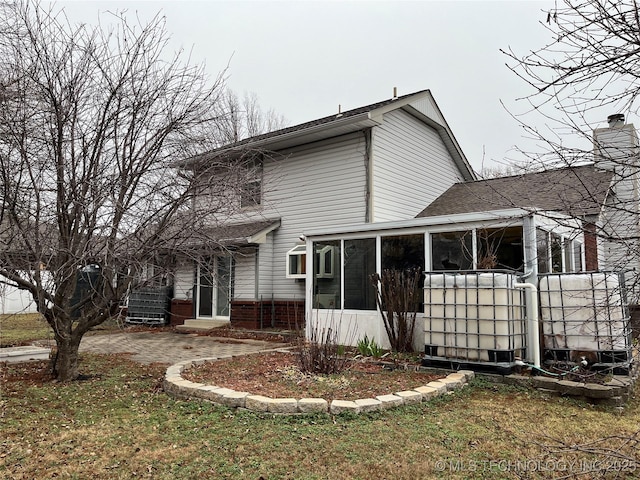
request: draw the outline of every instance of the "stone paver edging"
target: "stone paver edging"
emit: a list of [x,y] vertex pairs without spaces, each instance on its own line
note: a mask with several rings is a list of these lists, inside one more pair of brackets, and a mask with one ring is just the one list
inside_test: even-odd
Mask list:
[[587,383],[547,377],[541,376],[533,376],[527,377],[514,374],[503,377],[502,383],[517,385],[528,385],[541,391],[583,399],[591,403],[619,407],[625,404],[633,391],[638,374],[637,368],[631,375],[613,375],[611,379],[604,383]]
[[474,371],[462,370],[414,389],[355,401],[335,400],[329,402],[320,398],[272,398],[247,392],[239,392],[220,386],[206,385],[185,380],[182,376],[183,371],[195,365],[217,361],[227,357],[212,357],[176,363],[167,369],[164,380],[164,391],[173,397],[202,399],[217,404],[237,408],[242,408],[258,412],[265,412],[279,414],[293,414],[324,413],[339,414],[347,412],[355,414],[380,410],[429,400],[445,393],[461,388],[474,377]]

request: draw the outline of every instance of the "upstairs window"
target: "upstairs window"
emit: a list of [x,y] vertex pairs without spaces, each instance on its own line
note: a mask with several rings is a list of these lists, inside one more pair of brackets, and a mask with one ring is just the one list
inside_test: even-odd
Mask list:
[[260,205],[261,201],[262,185],[260,181],[252,181],[244,185],[242,190],[241,197],[241,207],[250,207]]
[[240,197],[241,207],[252,207],[260,205],[262,202],[263,165],[263,155],[257,155],[245,161],[243,167],[243,174]]

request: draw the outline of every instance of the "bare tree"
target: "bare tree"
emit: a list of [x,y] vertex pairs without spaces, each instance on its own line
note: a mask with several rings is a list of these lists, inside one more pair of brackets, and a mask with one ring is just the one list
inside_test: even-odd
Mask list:
[[234,143],[244,139],[283,128],[287,125],[286,119],[272,109],[265,111],[261,108],[257,95],[253,93],[247,93],[241,99],[232,89],[226,89],[220,101],[216,106],[216,111],[218,118],[216,125],[216,141],[221,145]]
[[[596,120],[603,107],[610,111],[637,113],[640,87],[640,17],[637,0],[562,0],[548,3],[554,7],[545,13],[546,20],[540,23],[550,33],[550,42],[522,57],[510,50],[505,52],[514,62],[509,68],[535,89],[527,99],[536,110],[545,105],[555,107],[545,116],[552,124],[565,127],[565,133],[558,131],[558,135],[574,135],[584,130],[588,113],[596,110]],[[574,131],[567,130],[567,126],[575,127]]]
[[[608,195],[602,214],[594,225],[608,268],[636,271],[627,276],[635,284],[640,263],[639,199],[640,165],[637,132],[623,121],[638,116],[640,86],[640,16],[637,0],[564,0],[549,3],[550,10],[541,13],[541,26],[549,32],[549,42],[523,56],[509,49],[503,52],[509,57],[508,67],[532,87],[531,95],[519,100],[527,106],[517,117],[536,146],[535,151],[522,150],[528,164],[539,170],[579,165],[593,161],[597,167],[613,172],[612,194]],[[610,129],[601,129],[602,123],[608,117]]]
[[[0,5],[0,275],[32,294],[40,311],[53,330],[58,352],[52,364],[60,381],[77,379],[79,342],[87,331],[118,313],[123,295],[139,281],[143,263],[162,254],[165,267],[172,255],[193,245],[193,238],[206,238],[204,231],[211,216],[193,214],[190,208],[200,188],[194,171],[170,168],[178,160],[213,147],[223,88],[222,76],[209,80],[201,67],[184,63],[180,54],[166,57],[167,36],[161,16],[144,25],[130,23],[125,14],[109,14],[106,28],[70,24],[62,11],[48,10],[24,0]],[[209,165],[208,179],[215,170],[228,197],[242,189],[243,178],[232,165]]]
[[479,178],[484,179],[488,179],[509,176],[521,175],[537,171],[541,168],[540,165],[533,165],[528,162],[522,162],[510,161],[506,163],[495,164],[490,166],[483,166],[478,173]]

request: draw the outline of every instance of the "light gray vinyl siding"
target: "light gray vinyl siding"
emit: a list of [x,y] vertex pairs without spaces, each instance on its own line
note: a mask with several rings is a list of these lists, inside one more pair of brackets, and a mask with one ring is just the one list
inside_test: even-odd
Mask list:
[[234,255],[235,264],[234,265],[235,270],[234,285],[234,299],[255,299],[255,290],[254,283],[256,271],[256,249],[246,249]]
[[179,299],[190,299],[193,297],[192,292],[194,280],[194,262],[187,260],[185,260],[179,264],[174,275],[174,298]]
[[411,106],[428,117],[443,125],[445,124],[445,120],[439,111],[430,98],[423,98],[419,100],[411,102]]
[[365,222],[366,205],[365,142],[363,131],[282,151],[265,161],[264,167],[262,204],[258,207],[245,209],[225,219],[230,223],[240,223],[270,219],[281,219],[280,227],[268,235],[266,242],[259,245],[257,270],[248,258],[236,258],[234,298],[239,299],[259,298],[304,299],[304,281],[286,278],[286,255],[289,250],[301,242],[300,237],[306,230]]
[[262,296],[271,296],[273,289],[273,256],[274,234],[270,234],[264,244],[259,245],[258,257],[257,280],[257,286],[253,285],[256,287],[258,300]]
[[[273,234],[272,291],[276,298],[304,299],[304,282],[286,278],[286,252],[301,242],[300,237],[307,229],[347,225],[364,222],[365,216],[365,171],[364,164],[365,142],[363,133],[356,133],[301,147],[285,152],[282,160],[265,165],[265,175],[271,188],[265,189],[265,208],[264,215],[268,218],[281,218],[281,226]],[[266,285],[260,284],[260,294],[270,294]],[[261,269],[263,257],[261,248]]]
[[[594,133],[594,158],[597,166],[614,172],[611,188],[612,192],[600,218],[601,222],[599,261],[601,268],[616,270],[640,269],[640,259],[637,249],[637,239],[640,233],[638,222],[639,206],[639,193],[638,140],[635,128],[631,123],[622,126],[597,129]],[[632,295],[637,297],[639,293],[635,287]]]
[[396,110],[386,114],[382,125],[373,129],[372,193],[372,220],[376,222],[411,219],[454,183],[464,180],[437,132],[408,113],[400,110]]

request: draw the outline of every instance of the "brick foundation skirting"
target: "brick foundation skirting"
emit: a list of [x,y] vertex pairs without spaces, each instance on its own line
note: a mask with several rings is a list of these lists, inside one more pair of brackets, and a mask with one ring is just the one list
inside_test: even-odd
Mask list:
[[305,307],[305,302],[300,300],[235,300],[231,302],[231,325],[243,328],[255,329],[266,328],[277,328],[291,330],[302,328],[304,325]]
[[[233,300],[231,304],[231,314],[230,321],[232,326],[249,329],[274,328],[292,330],[300,329],[304,326],[305,308],[305,302],[298,300],[265,300],[261,301],[251,300]],[[172,299],[170,310],[170,325],[183,325],[186,319],[193,319],[193,300]]]
[[190,319],[193,318],[193,304],[192,300],[172,299],[170,307],[170,325],[183,325],[186,319]]

